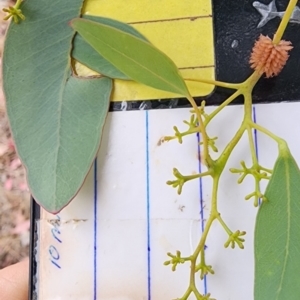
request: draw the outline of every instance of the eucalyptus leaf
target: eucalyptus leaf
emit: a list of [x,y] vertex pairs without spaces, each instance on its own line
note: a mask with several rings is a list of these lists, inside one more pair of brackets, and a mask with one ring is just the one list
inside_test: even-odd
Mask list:
[[[91,46],[78,34],[76,34],[74,39],[73,46],[72,56],[78,61],[89,68],[95,71],[111,78],[118,79],[129,80],[130,78],[123,73],[107,60],[102,56]],[[141,33],[131,26],[125,23],[119,22],[119,21],[103,17],[93,16],[87,15],[83,15],[83,18],[119,29],[120,30],[126,32],[146,41],[147,40]]]
[[300,267],[300,171],[294,159],[288,150],[281,153],[276,162],[272,176],[266,190],[265,194],[267,201],[262,203],[257,216],[255,232],[255,283],[254,300],[298,300],[300,296],[299,271]]
[[100,144],[102,130],[108,110],[110,93],[112,88],[112,80],[105,78],[83,79],[72,75],[70,55],[71,45],[75,32],[68,24],[71,19],[80,15],[83,0],[72,0],[72,5],[68,1],[52,0],[32,0],[23,2],[22,10],[27,19],[19,24],[11,23],[7,32],[3,60],[3,77],[8,117],[18,153],[27,171],[27,178],[30,189],[35,199],[46,209],[51,212],[59,212],[75,196],[83,182],[93,162]]
[[189,93],[186,85],[173,61],[167,56],[151,44],[123,31],[110,26],[78,18],[71,21],[71,25],[83,38],[87,42],[106,59],[112,63],[116,67],[130,78],[136,81],[157,89],[163,90],[189,97]]

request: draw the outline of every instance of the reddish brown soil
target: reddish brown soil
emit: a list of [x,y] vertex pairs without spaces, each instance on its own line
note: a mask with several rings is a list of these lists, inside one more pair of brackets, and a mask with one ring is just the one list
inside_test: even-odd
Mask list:
[[[28,255],[29,243],[29,217],[30,213],[29,204],[29,194],[26,183],[24,170],[16,154],[13,141],[10,133],[9,126],[5,110],[5,100],[0,87],[0,269],[17,262]],[[4,38],[7,22],[0,21],[0,56],[2,57]],[[0,10],[4,7],[8,6],[8,0],[0,0]],[[3,13],[0,12],[0,20],[3,20]],[[2,87],[2,78],[0,78],[0,83]]]

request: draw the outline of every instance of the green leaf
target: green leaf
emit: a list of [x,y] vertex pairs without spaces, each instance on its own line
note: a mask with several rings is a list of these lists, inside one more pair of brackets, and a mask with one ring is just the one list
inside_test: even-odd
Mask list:
[[51,212],[58,212],[75,196],[83,182],[92,164],[100,143],[102,129],[107,114],[112,83],[110,79],[106,78],[85,79],[72,76],[70,60],[71,43],[75,33],[68,24],[71,19],[80,15],[82,0],[72,0],[72,5],[68,1],[52,0],[50,5],[48,0],[32,0],[23,2],[22,9],[27,19],[18,25],[11,23],[6,38],[3,61],[3,76],[8,116],[19,156],[27,170],[27,178],[30,189],[35,199],[46,209]]
[[87,20],[77,18],[71,21],[71,25],[83,38],[87,42],[106,59],[109,61],[122,72],[132,79],[136,81],[157,89],[163,90],[179,94],[188,97],[189,95],[186,85],[173,61],[162,52],[149,43],[142,40],[130,34],[112,27]]
[[300,269],[300,171],[288,149],[281,153],[276,162],[274,170],[265,194],[267,201],[262,203],[257,216],[255,234],[255,300],[298,300],[300,296],[299,271]]
[[[129,80],[130,78],[123,73],[102,56],[92,47],[78,34],[76,34],[74,39],[73,46],[72,56],[78,61],[84,65],[95,71],[111,78]],[[126,32],[146,41],[148,40],[134,28],[126,24],[112,19],[87,15],[83,15],[83,18],[106,25],[116,28],[122,31]]]

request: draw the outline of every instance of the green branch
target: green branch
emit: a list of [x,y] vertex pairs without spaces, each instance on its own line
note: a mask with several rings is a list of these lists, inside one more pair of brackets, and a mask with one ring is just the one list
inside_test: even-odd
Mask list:
[[293,12],[297,4],[298,0],[290,0],[287,8],[282,18],[282,20],[277,30],[275,36],[274,34],[273,42],[275,45],[279,43],[282,38],[283,35],[289,22]]
[[[189,99],[192,105],[197,118],[192,117],[190,122],[184,122],[190,127],[187,131],[180,133],[176,126],[174,127],[175,133],[175,137],[166,137],[166,141],[176,138],[181,142],[183,137],[188,134],[199,133],[201,134],[204,162],[208,169],[207,172],[186,176],[181,175],[176,168],[173,173],[178,179],[174,181],[168,181],[168,184],[178,188],[180,193],[185,182],[206,176],[210,176],[213,181],[210,212],[201,237],[197,246],[192,255],[184,260],[190,262],[190,282],[188,287],[181,300],[186,300],[193,294],[199,299],[209,299],[210,295],[201,295],[196,287],[195,280],[195,274],[200,271],[200,278],[203,279],[205,275],[214,274],[213,267],[205,262],[205,245],[209,232],[214,221],[217,220],[228,234],[228,238],[224,244],[224,247],[235,247],[244,248],[244,236],[246,232],[238,230],[232,232],[221,217],[218,207],[218,187],[220,178],[234,149],[241,139],[246,130],[248,138],[252,161],[252,165],[249,169],[244,162],[241,162],[242,169],[229,169],[233,173],[237,173],[241,174],[238,183],[241,183],[247,175],[252,175],[255,180],[255,186],[254,191],[245,197],[246,201],[254,196],[254,205],[257,206],[260,198],[264,200],[264,196],[260,190],[260,181],[263,179],[269,179],[272,171],[259,165],[256,153],[253,134],[253,128],[264,133],[277,142],[280,153],[288,151],[288,147],[285,141],[265,128],[253,122],[252,109],[252,92],[254,87],[262,75],[255,71],[250,77],[243,82],[238,84],[234,84],[205,79],[184,79],[187,81],[194,81],[237,90],[231,95],[225,101],[210,114],[204,114],[204,104],[199,110],[193,100]],[[214,150],[214,144],[215,138],[209,138],[206,129],[208,125],[224,108],[235,100],[239,96],[244,96],[244,116],[239,128],[220,155],[215,161],[209,156],[209,146]],[[274,37],[273,41],[276,45],[280,40],[287,25],[297,1],[291,0],[280,25]],[[199,264],[195,263],[200,259]]]

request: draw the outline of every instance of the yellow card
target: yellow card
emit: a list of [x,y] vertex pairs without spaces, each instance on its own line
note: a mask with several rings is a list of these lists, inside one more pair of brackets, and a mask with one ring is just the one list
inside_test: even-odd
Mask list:
[[[195,79],[199,78],[214,79],[215,72],[212,9],[211,0],[203,0],[201,1],[189,0],[93,0],[88,0],[84,8],[84,14],[97,15],[111,18],[131,24],[144,35],[158,48],[168,55],[176,64],[184,78],[191,78]],[[112,101],[120,101],[158,99],[179,97],[179,95],[154,89],[135,82],[129,81],[115,80],[114,89]],[[204,96],[208,95],[212,92],[214,87],[210,85],[187,81],[188,88],[193,96]]]

